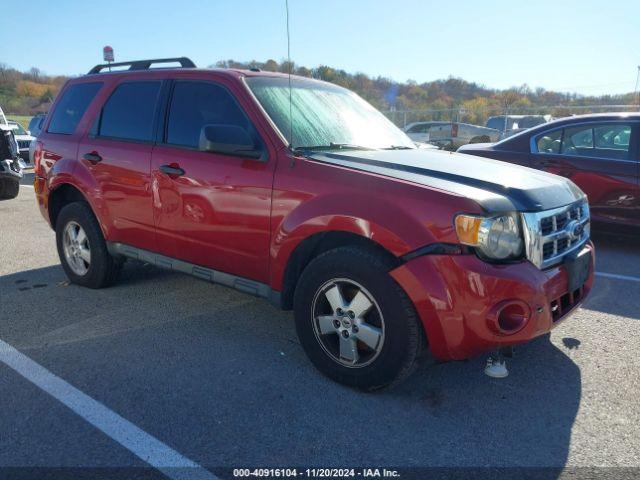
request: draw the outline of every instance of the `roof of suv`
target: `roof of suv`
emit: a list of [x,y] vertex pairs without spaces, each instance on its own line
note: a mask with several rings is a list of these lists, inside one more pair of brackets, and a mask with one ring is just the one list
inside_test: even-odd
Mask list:
[[[93,78],[105,76],[120,76],[154,74],[158,72],[163,72],[170,75],[188,72],[215,73],[229,76],[234,78],[249,77],[274,77],[287,78],[290,76],[286,73],[259,70],[255,70],[228,68],[153,68],[145,70],[118,70],[110,72],[90,73],[77,78],[85,79],[89,77]],[[292,74],[290,78],[297,78],[307,80],[315,80],[308,77],[304,77]]]
[[[88,79],[92,80],[104,75],[113,78],[117,78],[129,76],[157,76],[159,71],[169,76],[187,73],[211,73],[236,79],[246,77],[258,77],[287,78],[328,83],[321,80],[286,73],[266,71],[258,69],[214,68],[197,68],[192,60],[186,57],[177,57],[175,58],[149,59],[96,65],[86,75],[69,80],[71,83],[82,82]],[[181,67],[160,67],[152,68],[152,65],[165,65],[169,63],[179,63]],[[123,70],[118,67],[129,67]],[[117,68],[113,72],[111,68]]]

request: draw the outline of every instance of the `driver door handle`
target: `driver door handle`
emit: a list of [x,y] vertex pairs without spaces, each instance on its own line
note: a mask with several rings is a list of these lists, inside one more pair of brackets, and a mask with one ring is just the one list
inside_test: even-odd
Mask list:
[[160,171],[168,175],[173,178],[184,175],[185,171],[181,168],[180,168],[178,164],[170,164],[168,165],[161,165],[159,168]]

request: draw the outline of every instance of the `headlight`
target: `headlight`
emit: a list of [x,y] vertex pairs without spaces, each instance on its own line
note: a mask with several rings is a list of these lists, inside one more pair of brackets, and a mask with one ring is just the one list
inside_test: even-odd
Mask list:
[[455,223],[456,231],[459,241],[463,244],[475,247],[479,250],[480,254],[490,259],[501,260],[512,259],[520,257],[523,251],[523,241],[518,218],[514,213],[495,217],[483,217],[468,215],[459,215],[455,217]]

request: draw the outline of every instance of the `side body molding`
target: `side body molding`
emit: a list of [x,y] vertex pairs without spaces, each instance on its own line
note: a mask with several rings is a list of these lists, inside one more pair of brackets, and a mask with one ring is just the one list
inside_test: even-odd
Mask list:
[[110,254],[114,256],[121,256],[145,262],[161,268],[187,274],[212,283],[219,284],[258,297],[267,299],[276,306],[280,306],[280,293],[271,289],[268,285],[249,279],[201,266],[121,243],[107,242],[107,247]]

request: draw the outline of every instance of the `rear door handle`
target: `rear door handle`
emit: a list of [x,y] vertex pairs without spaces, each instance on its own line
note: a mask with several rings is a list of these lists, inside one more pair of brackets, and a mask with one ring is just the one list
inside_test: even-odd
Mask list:
[[169,165],[161,165],[159,168],[160,171],[168,175],[173,178],[184,175],[185,171],[176,164],[171,164]]
[[96,164],[102,161],[102,157],[96,152],[91,152],[89,153],[85,153],[83,156],[84,159],[90,162],[95,165]]

